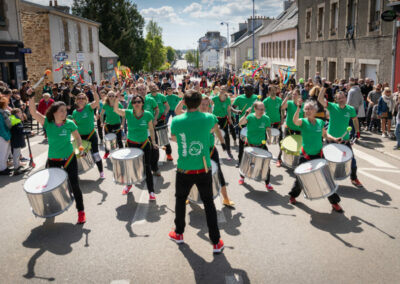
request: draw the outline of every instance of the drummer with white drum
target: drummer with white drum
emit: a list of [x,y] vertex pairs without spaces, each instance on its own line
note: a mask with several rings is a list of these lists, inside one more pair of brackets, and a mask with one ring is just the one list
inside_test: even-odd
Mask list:
[[[347,104],[347,100],[346,96],[344,92],[340,91],[336,93],[335,98],[337,103],[327,102],[324,97],[326,89],[322,88],[319,94],[318,99],[319,103],[325,108],[329,111],[329,121],[327,135],[328,133],[328,142],[333,143],[342,143],[347,146],[352,150],[350,138],[347,129],[349,124],[351,118],[357,134],[357,138],[360,138],[359,122],[357,118],[357,114],[355,108]],[[352,184],[358,187],[362,187],[361,183],[357,177],[357,164],[353,153],[351,165],[351,171],[350,178]]]
[[[304,104],[304,114],[305,118],[299,118],[299,115],[302,104],[302,100],[298,98],[296,114],[294,114],[293,123],[299,127],[301,131],[302,141],[302,146],[300,156],[300,164],[311,160],[323,158],[322,148],[323,146],[323,142],[322,138],[326,136],[326,131],[324,128],[324,121],[315,117],[318,110],[317,102],[308,100]],[[296,204],[296,198],[300,195],[302,188],[301,184],[297,178],[289,194],[290,198],[289,202],[292,204]],[[344,211],[339,204],[340,198],[337,193],[334,193],[328,197],[334,211],[342,213]]]
[[49,148],[48,153],[48,163],[49,167],[63,168],[68,174],[69,180],[75,200],[78,213],[78,224],[82,224],[86,222],[86,218],[84,210],[83,197],[79,184],[78,173],[78,166],[77,161],[71,140],[71,133],[74,138],[79,148],[80,154],[84,155],[81,138],[78,131],[78,128],[74,122],[67,118],[67,108],[64,102],[59,102],[53,103],[44,116],[35,109],[34,93],[31,88],[26,92],[29,97],[30,113],[33,118],[41,124],[46,131],[48,139]]
[[[291,135],[299,135],[301,134],[300,127],[294,124],[293,122],[293,118],[295,113],[297,109],[298,100],[301,98],[299,89],[296,89],[291,92],[291,96],[292,98],[293,99],[289,100],[289,96],[286,97],[282,104],[281,109],[284,110],[286,109],[286,118],[285,137]],[[304,116],[303,105],[301,109],[300,108],[299,118],[303,118]]]
[[[239,125],[243,125],[247,124],[247,140],[245,144],[246,146],[257,147],[268,151],[268,147],[266,145],[266,140],[270,145],[271,133],[271,120],[268,115],[265,114],[265,107],[263,103],[258,101],[254,105],[254,111],[256,112],[250,114],[251,108],[247,109],[244,116],[239,120]],[[268,170],[267,178],[265,181],[266,189],[270,191],[274,189],[270,182],[270,167]],[[243,186],[245,177],[240,174],[239,184]],[[268,134],[268,140],[267,137],[267,132]]]

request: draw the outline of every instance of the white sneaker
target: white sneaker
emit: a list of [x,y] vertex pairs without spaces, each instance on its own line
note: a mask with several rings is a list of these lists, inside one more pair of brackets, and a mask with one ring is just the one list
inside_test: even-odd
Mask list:
[[387,134],[386,133],[382,133],[382,137],[385,138],[387,138]]

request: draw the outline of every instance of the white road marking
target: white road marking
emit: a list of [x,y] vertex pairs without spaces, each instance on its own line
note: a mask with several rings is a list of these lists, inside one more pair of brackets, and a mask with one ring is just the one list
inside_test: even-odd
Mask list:
[[148,201],[149,203],[149,197],[147,187],[146,188],[142,190],[138,204],[135,214],[132,219],[131,224],[140,225],[147,223],[146,217],[148,212],[149,206]]
[[373,165],[377,167],[385,168],[389,168],[396,169],[396,167],[375,157],[368,154],[360,150],[353,148],[353,151],[357,158],[359,158],[364,160]]
[[371,168],[358,168],[358,170],[371,171],[381,172],[396,173],[400,173],[400,170],[392,169],[387,169]]
[[358,169],[358,173],[360,173],[366,176],[379,182],[387,185],[391,187],[400,191],[400,186],[398,185],[381,178],[378,177],[373,174],[371,174],[365,171],[360,169],[359,171]]
[[109,283],[111,284],[128,284],[131,282],[128,280],[114,280]]
[[225,280],[226,284],[235,284],[239,283],[242,284],[243,282],[243,280],[241,276],[239,276],[241,275],[236,273],[232,275],[227,275],[225,276]]

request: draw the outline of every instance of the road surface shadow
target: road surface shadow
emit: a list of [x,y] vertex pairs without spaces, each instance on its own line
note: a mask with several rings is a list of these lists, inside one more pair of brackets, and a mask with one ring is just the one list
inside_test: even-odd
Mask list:
[[275,215],[279,215],[295,217],[295,214],[289,214],[281,213],[269,207],[277,206],[281,206],[283,208],[291,210],[295,208],[288,202],[288,197],[278,194],[275,190],[271,191],[267,191],[263,184],[261,190],[256,190],[249,184],[245,183],[243,186],[250,192],[245,193],[245,197],[254,201],[258,203],[262,207],[268,210]]
[[[379,189],[371,192],[363,187],[359,188],[352,186],[340,186],[337,193],[342,197],[354,199],[364,204],[377,208],[381,208],[398,209],[398,207],[389,206],[392,199],[389,194],[384,191]],[[367,200],[374,201],[379,204],[384,206],[377,205],[366,201]]]
[[386,235],[391,239],[395,239],[395,237],[385,232],[377,227],[373,224],[359,217],[355,216],[349,218],[343,214],[334,212],[330,213],[321,213],[313,210],[303,203],[297,202],[296,206],[304,211],[309,214],[311,218],[310,223],[316,228],[320,230],[328,232],[333,237],[342,242],[345,246],[363,251],[364,248],[355,246],[348,242],[338,235],[353,233],[359,233],[363,232],[363,228],[361,226],[362,223],[364,223]]
[[68,223],[54,223],[54,218],[48,218],[42,225],[33,229],[27,239],[21,244],[27,248],[36,248],[40,249],[29,259],[27,266],[27,273],[23,277],[27,279],[34,279],[32,278],[51,281],[55,281],[54,277],[37,276],[35,272],[35,266],[37,261],[46,251],[58,255],[65,255],[72,252],[72,244],[78,242],[85,233],[86,236],[85,247],[89,247],[88,236],[91,230],[83,228],[83,225],[76,225]]
[[241,283],[246,284],[250,283],[247,272],[241,269],[233,268],[227,259],[224,253],[214,255],[212,262],[205,261],[202,257],[197,254],[186,244],[179,245],[179,249],[185,258],[186,258],[194,273],[196,283]]
[[81,188],[83,194],[88,194],[94,192],[100,193],[102,195],[102,199],[101,200],[97,205],[102,205],[104,201],[105,202],[108,195],[108,193],[100,188],[100,184],[104,181],[103,179],[93,180],[82,180],[81,178],[80,182]]
[[361,140],[358,140],[357,144],[359,144],[361,146],[369,148],[383,148],[384,146],[381,139],[374,137],[368,137],[364,136],[364,132]]

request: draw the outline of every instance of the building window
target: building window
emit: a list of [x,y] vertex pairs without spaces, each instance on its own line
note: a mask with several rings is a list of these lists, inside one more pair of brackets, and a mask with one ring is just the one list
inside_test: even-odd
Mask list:
[[331,2],[330,19],[330,35],[332,36],[336,36],[338,32],[339,14],[339,3],[337,2],[333,2],[332,4]]
[[282,41],[279,41],[279,48],[278,57],[281,58],[282,58]]
[[282,50],[283,48],[282,53],[282,58],[287,58],[286,53],[287,55],[286,48],[286,41],[283,41],[282,44]]
[[334,82],[336,79],[336,75],[337,77],[336,72],[337,69],[336,64],[337,66],[336,61],[329,61],[328,66],[328,80],[332,82]]
[[316,59],[316,72],[319,72],[317,73],[322,74],[322,60],[318,59]]
[[318,8],[317,28],[317,34],[318,38],[323,37],[324,23],[324,5],[320,5]]
[[296,42],[295,40],[291,40],[291,54],[290,58],[293,59],[295,59],[296,46]]
[[5,5],[4,0],[0,0],[0,27],[5,27],[6,25],[5,9]]
[[92,27],[88,27],[89,43],[89,52],[93,52],[93,38],[92,31]]
[[370,8],[369,21],[369,31],[374,31],[379,30],[380,26],[381,5],[381,0],[370,0],[370,5],[369,10]]
[[250,60],[252,60],[252,48],[248,48],[247,53],[247,58]]
[[351,62],[345,62],[345,71],[344,69],[345,74],[345,78],[346,80],[350,78],[351,77],[353,77],[353,63]]
[[356,25],[356,15],[357,9],[356,5],[357,0],[348,0],[347,5],[347,10],[346,33],[346,38],[351,39],[353,39],[355,31]]
[[310,8],[306,10],[306,30],[305,28],[306,34],[306,40],[312,39],[311,38],[311,25],[312,13],[312,9]]
[[310,78],[310,61],[309,59],[305,59],[304,68],[305,79],[306,77],[307,79]]
[[63,21],[63,26],[64,42],[64,51],[70,51],[69,36],[68,22],[64,20]]
[[83,51],[82,44],[82,42],[81,27],[79,23],[76,24],[77,40],[77,51]]
[[93,81],[95,78],[95,66],[93,62],[90,62],[90,69],[92,72],[92,74],[91,77]]

